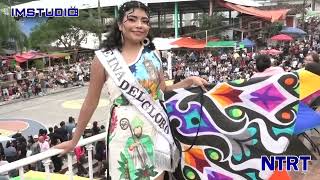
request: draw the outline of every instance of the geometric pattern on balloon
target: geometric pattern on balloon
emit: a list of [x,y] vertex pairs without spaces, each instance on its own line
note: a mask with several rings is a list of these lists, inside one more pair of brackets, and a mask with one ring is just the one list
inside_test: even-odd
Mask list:
[[284,73],[267,78],[250,79],[249,81],[227,82],[218,84],[205,93],[200,88],[180,89],[166,95],[165,105],[167,110],[173,135],[178,142],[178,146],[183,151],[179,167],[175,174],[176,179],[219,179],[218,177],[225,179],[261,179],[266,176],[261,170],[261,155],[271,155],[284,153],[289,143],[289,139],[292,135],[295,122],[297,115],[297,102],[299,102],[299,77],[293,73]]

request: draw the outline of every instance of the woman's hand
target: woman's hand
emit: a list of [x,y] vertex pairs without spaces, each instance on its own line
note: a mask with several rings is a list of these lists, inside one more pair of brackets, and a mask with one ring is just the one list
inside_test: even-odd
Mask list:
[[61,156],[71,151],[73,151],[77,144],[78,143],[73,142],[75,141],[70,140],[68,141],[62,142],[62,143],[55,146],[53,147],[57,149],[62,149],[63,151],[64,152],[60,153],[60,157]]
[[205,88],[206,85],[210,85],[209,84],[205,79],[195,76],[191,76],[187,78],[192,80],[192,84],[196,86],[200,86],[205,92],[209,91]]

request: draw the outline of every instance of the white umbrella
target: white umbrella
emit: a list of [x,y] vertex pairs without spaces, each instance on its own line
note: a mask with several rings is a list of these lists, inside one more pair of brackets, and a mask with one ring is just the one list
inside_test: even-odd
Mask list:
[[14,140],[14,138],[9,137],[0,135],[0,142],[5,142]]

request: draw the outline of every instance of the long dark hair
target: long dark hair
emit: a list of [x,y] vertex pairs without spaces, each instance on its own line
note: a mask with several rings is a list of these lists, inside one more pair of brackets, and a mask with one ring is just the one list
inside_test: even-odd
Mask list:
[[[121,51],[122,45],[121,31],[119,30],[118,23],[122,23],[123,20],[126,12],[132,9],[137,9],[135,8],[141,9],[145,11],[148,17],[150,17],[150,15],[149,8],[144,4],[138,1],[129,1],[120,6],[118,13],[118,16],[115,21],[111,28],[112,28],[110,33],[107,35],[107,39],[103,41],[100,47],[105,49],[106,50],[119,49],[117,50]],[[155,47],[153,43],[152,42],[153,39],[151,35],[150,34],[150,30],[147,36],[147,37],[150,41],[149,45],[146,47],[149,48],[151,50],[155,50]]]
[[308,57],[308,55],[312,57],[313,61],[314,62],[319,63],[320,61],[320,60],[319,56],[317,52],[312,52],[307,55]]

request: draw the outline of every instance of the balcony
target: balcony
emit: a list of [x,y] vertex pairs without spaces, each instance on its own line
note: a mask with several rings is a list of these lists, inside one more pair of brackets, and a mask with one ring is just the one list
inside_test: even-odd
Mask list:
[[[12,179],[28,180],[33,174],[37,174],[40,176],[46,176],[42,179],[53,180],[58,179],[60,180],[67,179],[71,180],[76,179],[80,180],[81,179],[85,179],[89,178],[90,180],[94,180],[94,165],[93,154],[94,148],[93,144],[98,141],[103,140],[108,136],[106,132],[84,139],[80,140],[77,146],[85,146],[87,151],[88,165],[88,173],[87,178],[76,176],[73,167],[75,162],[74,161],[73,153],[71,152],[67,154],[67,171],[64,173],[70,178],[66,178],[66,176],[60,176],[52,172],[50,168],[51,164],[52,164],[51,157],[58,155],[63,151],[61,150],[52,148],[44,152],[22,159],[15,161],[11,163],[0,166],[0,174],[5,174],[13,170],[18,170],[19,176]],[[40,160],[43,164],[45,172],[44,171],[45,175],[36,171],[31,171],[27,172],[24,167],[34,163],[39,162]],[[3,179],[0,175],[0,179],[3,180]],[[31,174],[30,176],[26,175]],[[64,171],[59,171],[62,172]]]

